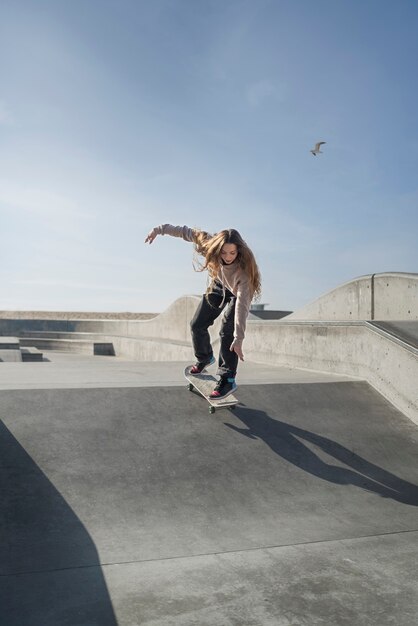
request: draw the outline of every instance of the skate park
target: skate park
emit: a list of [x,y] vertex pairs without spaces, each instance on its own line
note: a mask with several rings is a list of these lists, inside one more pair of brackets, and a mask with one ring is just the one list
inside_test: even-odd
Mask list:
[[[199,299],[193,295],[180,296],[167,310],[147,320],[36,319],[20,317],[0,319],[0,399],[2,514],[1,523],[1,608],[6,626],[112,625],[239,626],[348,626],[353,624],[410,626],[417,623],[418,487],[418,274],[391,273],[365,275],[335,288],[299,310],[278,319],[261,319],[254,310],[248,319],[244,362],[239,366],[237,409],[209,415],[206,401],[188,391],[182,370],[193,358],[188,327]],[[216,353],[218,328],[211,332]]]

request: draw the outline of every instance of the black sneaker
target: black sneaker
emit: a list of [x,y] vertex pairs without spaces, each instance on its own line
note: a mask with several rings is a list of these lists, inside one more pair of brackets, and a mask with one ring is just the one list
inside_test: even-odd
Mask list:
[[194,365],[190,367],[189,372],[190,374],[194,374],[194,375],[202,373],[205,369],[207,367],[215,363],[215,358],[212,356],[209,362],[198,362]]
[[235,382],[235,378],[220,378],[213,391],[209,397],[212,399],[219,399],[224,398],[228,396],[234,392],[238,388]]

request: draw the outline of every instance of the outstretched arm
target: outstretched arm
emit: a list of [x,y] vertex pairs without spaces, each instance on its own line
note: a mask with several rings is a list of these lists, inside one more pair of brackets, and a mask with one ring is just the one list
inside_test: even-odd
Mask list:
[[194,241],[194,230],[186,226],[174,226],[170,224],[163,224],[153,228],[148,234],[144,242],[150,244],[153,242],[157,235],[167,235],[175,237],[184,239],[185,241],[192,242]]

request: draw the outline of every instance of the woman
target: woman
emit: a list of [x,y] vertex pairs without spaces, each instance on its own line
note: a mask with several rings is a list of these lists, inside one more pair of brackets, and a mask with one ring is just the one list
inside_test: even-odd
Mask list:
[[223,398],[234,392],[237,387],[235,380],[239,359],[244,360],[242,346],[245,335],[246,322],[253,298],[259,297],[261,290],[260,272],[252,252],[237,230],[233,229],[223,230],[213,235],[201,230],[187,227],[164,224],[151,229],[144,242],[151,244],[158,235],[168,235],[181,238],[194,244],[196,253],[204,259],[195,270],[200,271],[208,271],[209,279],[208,289],[202,299],[191,322],[191,330],[194,351],[197,361],[190,369],[190,373],[199,374],[209,365],[215,362],[208,329],[219,315],[224,311],[220,333],[221,339],[217,373],[220,378],[210,398]]

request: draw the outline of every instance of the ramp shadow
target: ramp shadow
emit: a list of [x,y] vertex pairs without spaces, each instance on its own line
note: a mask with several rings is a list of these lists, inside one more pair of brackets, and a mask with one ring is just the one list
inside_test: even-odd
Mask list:
[[1,490],[0,541],[0,601],[2,622],[8,626],[31,626],[36,623],[45,626],[56,626],[60,624],[99,626],[118,626],[101,568],[98,554],[93,541],[84,525],[47,477],[23,448],[2,421],[0,421],[0,484]]
[[[247,428],[239,428],[232,424],[224,422],[226,426],[238,433],[250,438],[263,440],[277,455],[308,473],[321,479],[335,484],[346,485],[353,485],[386,498],[390,498],[404,504],[418,506],[418,486],[411,483],[380,467],[333,440],[269,416],[266,412],[240,406],[235,412],[235,416],[245,424]],[[313,444],[328,455],[347,466],[346,468],[325,462],[303,442]]]

